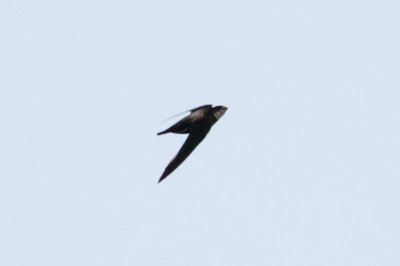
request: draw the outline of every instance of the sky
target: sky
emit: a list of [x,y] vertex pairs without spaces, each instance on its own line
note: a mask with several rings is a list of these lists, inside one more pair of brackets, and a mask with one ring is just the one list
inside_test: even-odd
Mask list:
[[[0,5],[0,214],[0,265],[10,266],[167,265],[272,265],[280,266],[341,265],[400,265],[400,136],[400,3],[396,1],[292,1],[156,1],[89,1],[1,0]],[[157,185],[158,178],[185,140],[185,135],[170,134],[155,136],[180,118],[164,121],[175,114],[205,104],[224,105],[230,108],[188,159],[164,181]]]

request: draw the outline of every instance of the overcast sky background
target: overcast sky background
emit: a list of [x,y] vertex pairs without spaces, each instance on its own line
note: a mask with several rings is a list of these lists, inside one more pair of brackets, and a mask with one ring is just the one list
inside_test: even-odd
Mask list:
[[[400,265],[400,3],[396,1],[156,1],[17,1],[1,0],[0,5],[0,266],[32,265],[273,265],[281,266],[305,265]],[[160,184],[156,181],[186,138],[181,135],[155,136],[177,120],[161,121],[177,113],[204,104],[226,105],[229,110],[195,151],[178,169]]]

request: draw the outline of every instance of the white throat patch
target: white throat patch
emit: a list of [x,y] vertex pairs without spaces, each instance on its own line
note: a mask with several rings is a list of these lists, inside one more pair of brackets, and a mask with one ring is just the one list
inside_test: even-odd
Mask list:
[[222,109],[218,111],[213,114],[216,119],[219,120],[224,114],[226,110],[227,109]]

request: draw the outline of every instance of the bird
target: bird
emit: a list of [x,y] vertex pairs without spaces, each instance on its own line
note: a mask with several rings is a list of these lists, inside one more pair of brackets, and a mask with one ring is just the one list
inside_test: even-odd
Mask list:
[[169,133],[184,134],[189,134],[182,146],[174,158],[170,162],[165,169],[158,182],[159,183],[173,172],[192,152],[203,140],[209,132],[211,128],[225,113],[228,108],[222,105],[213,107],[211,104],[206,104],[190,110],[190,114],[185,117],[167,129],[156,134],[161,135]]

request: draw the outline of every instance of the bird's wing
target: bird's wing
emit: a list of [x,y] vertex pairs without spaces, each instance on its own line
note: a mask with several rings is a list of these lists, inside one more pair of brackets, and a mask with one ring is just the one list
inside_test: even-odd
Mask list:
[[191,110],[190,116],[189,114],[186,118],[183,119],[186,119],[192,122],[201,120],[202,119],[203,119],[206,114],[212,110],[212,105],[205,105],[198,107]]
[[178,133],[185,134],[190,133],[193,123],[197,123],[203,119],[204,119],[205,115],[212,109],[211,105],[205,105],[189,110],[191,113],[185,117],[180,120],[176,123],[167,129],[161,132],[157,133],[157,135],[160,135],[171,132],[174,133]]
[[205,137],[208,133],[209,132],[211,127],[203,126],[202,127],[198,127],[190,133],[183,145],[177,154],[164,170],[164,172],[160,178],[158,182],[159,183],[175,170],[191,153]]
[[211,109],[212,107],[212,105],[208,104],[207,105],[203,105],[192,109],[190,110],[189,111],[193,113],[193,112],[203,109]]
[[193,112],[203,109],[211,109],[212,107],[212,105],[208,105],[210,104],[201,106],[191,109],[187,110],[175,115],[168,118],[162,121],[163,122],[164,122],[173,118],[177,117],[186,113],[189,112],[193,113]]

